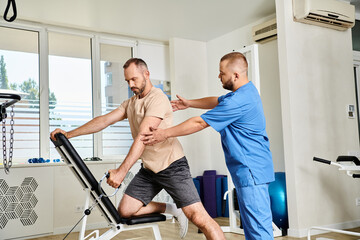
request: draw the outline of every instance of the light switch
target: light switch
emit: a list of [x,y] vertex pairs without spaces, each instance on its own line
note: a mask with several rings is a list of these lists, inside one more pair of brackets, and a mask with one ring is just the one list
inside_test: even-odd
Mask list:
[[347,108],[347,114],[349,119],[354,119],[355,117],[355,105],[348,105]]

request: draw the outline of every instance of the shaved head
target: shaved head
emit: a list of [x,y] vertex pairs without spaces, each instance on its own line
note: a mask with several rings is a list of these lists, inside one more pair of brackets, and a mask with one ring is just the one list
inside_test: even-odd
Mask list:
[[245,57],[242,53],[236,52],[232,52],[225,55],[221,58],[220,62],[224,62],[226,63],[226,67],[230,69],[235,72],[241,73],[245,72],[246,73],[248,69],[248,65],[247,61]]
[[219,74],[218,78],[220,79],[224,89],[235,91],[240,87],[248,83],[249,81],[247,76],[248,66],[247,60],[243,54],[238,52],[232,52],[223,56],[220,61],[219,68]]

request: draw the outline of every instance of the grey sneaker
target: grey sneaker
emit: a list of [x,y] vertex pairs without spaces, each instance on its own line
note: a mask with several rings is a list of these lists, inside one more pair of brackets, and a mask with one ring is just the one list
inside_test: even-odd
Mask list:
[[174,218],[176,221],[179,227],[179,234],[181,239],[182,239],[186,236],[188,229],[188,220],[184,213],[183,214],[182,210],[180,215],[176,217],[174,215]]

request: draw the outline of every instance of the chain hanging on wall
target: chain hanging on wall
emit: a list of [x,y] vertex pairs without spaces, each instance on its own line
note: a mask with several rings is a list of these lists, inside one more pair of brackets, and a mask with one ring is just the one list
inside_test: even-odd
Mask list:
[[7,159],[7,155],[6,136],[6,116],[7,118],[6,110],[7,109],[2,106],[1,107],[2,129],[2,133],[3,151],[3,161],[4,169],[6,174],[9,174],[10,169],[12,165],[13,150],[14,134],[14,127],[13,129],[14,123],[14,108],[15,107],[11,106],[11,110],[10,114],[11,118],[10,123],[10,140],[9,155],[9,159]]
[[[1,103],[0,106],[0,121],[2,124],[2,130],[3,152],[3,166],[6,174],[9,174],[10,167],[12,166],[13,153],[14,135],[14,104],[19,101],[21,100],[21,98],[20,94],[24,94],[22,93],[11,90],[4,89],[0,89],[0,99],[8,99],[4,101],[6,102]],[[10,131],[9,152],[9,158],[7,158],[6,132],[6,120],[7,116],[6,109],[11,106],[10,117],[11,115],[10,124]]]

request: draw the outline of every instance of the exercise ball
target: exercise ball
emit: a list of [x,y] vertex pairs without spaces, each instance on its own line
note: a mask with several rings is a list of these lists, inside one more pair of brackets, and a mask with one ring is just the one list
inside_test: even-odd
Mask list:
[[273,221],[280,229],[288,229],[288,218],[287,205],[286,188],[285,173],[283,172],[276,172],[275,175],[275,181],[269,184],[269,191]]

